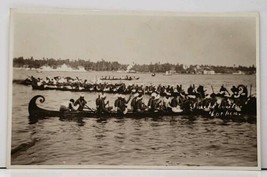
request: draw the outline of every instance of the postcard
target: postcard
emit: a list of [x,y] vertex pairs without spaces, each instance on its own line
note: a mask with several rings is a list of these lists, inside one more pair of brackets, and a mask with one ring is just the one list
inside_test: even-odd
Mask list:
[[143,168],[166,169],[230,169],[257,170],[261,167],[260,144],[260,128],[259,43],[259,15],[255,13],[186,13],[170,12],[74,10],[58,9],[11,9],[10,28],[10,71],[8,161],[8,168]]

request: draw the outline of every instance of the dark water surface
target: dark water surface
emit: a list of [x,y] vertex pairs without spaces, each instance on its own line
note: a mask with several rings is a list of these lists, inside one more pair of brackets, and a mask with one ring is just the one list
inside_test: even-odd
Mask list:
[[[189,166],[193,165],[218,166],[257,166],[257,132],[256,124],[231,122],[225,122],[220,119],[208,119],[204,117],[191,117],[187,116],[167,117],[160,119],[145,118],[141,119],[124,119],[112,118],[105,120],[99,120],[95,118],[82,118],[75,121],[63,121],[56,117],[42,120],[35,124],[29,124],[27,108],[29,100],[35,95],[40,94],[45,96],[46,102],[39,106],[47,109],[56,110],[59,108],[59,104],[72,98],[77,99],[81,93],[57,91],[44,91],[32,90],[31,87],[13,84],[12,140],[12,149],[16,149],[12,156],[12,165],[34,165],[38,164],[47,165],[100,165],[167,165],[171,166],[175,165],[184,165]],[[135,76],[139,76],[140,80],[134,82],[141,84],[183,84],[184,88],[193,83],[197,85],[202,84],[207,87],[209,93],[211,90],[211,84],[217,92],[222,83],[229,88],[235,84],[243,84],[248,85],[252,84],[252,94],[256,93],[255,89],[256,81],[255,76],[235,75],[181,75],[165,76],[158,74],[155,78],[148,74],[135,74]],[[49,72],[37,73],[34,71],[14,70],[14,79],[23,79],[28,75],[32,75],[41,77],[58,75],[62,76],[71,74],[66,72]],[[91,72],[85,73],[71,73],[75,76],[82,78],[93,78],[111,74],[115,76],[124,75],[126,73]],[[85,97],[90,107],[95,107],[95,103],[96,93],[85,93]],[[112,105],[114,100],[114,95],[107,95]]]

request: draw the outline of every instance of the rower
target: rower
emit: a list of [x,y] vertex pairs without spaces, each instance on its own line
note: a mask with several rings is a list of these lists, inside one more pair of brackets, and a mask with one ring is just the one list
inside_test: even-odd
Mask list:
[[174,96],[171,100],[170,105],[172,107],[177,107],[179,105],[178,98],[178,94],[174,94]]
[[221,96],[224,96],[222,97],[226,96],[226,94],[230,95],[228,90],[223,86],[225,85],[222,85],[219,91]]
[[206,96],[205,91],[206,93],[206,89],[203,89],[205,88],[201,85],[199,85],[197,89],[197,91],[200,96],[200,98],[205,98]]
[[120,94],[115,94],[114,98],[115,97],[116,98],[114,102],[114,110],[117,111],[118,109],[118,107],[120,99]]
[[80,94],[80,97],[75,101],[74,106],[78,105],[79,107],[78,106],[78,111],[83,111],[84,107],[87,103],[84,98],[84,97],[83,93],[81,96]]
[[171,107],[170,102],[171,104],[171,96],[170,98],[171,94],[172,93],[167,92],[166,91],[165,96],[163,100],[163,109],[167,111],[169,111]]
[[141,112],[145,110],[146,108],[146,106],[143,101],[143,95],[139,93],[138,97],[136,99],[136,109],[137,107],[136,111],[138,112]]
[[109,103],[109,101],[105,102],[106,96],[105,94],[101,94],[100,97],[100,98],[97,102],[98,106],[97,104],[97,112],[100,113],[108,113],[111,108],[112,107],[107,107],[106,109],[106,107]]
[[239,85],[238,88],[239,88],[240,98],[243,99],[247,99],[248,95],[248,91],[246,86],[242,85]]
[[67,102],[65,102],[60,105],[60,107],[59,111],[61,112],[72,111],[76,111],[76,109],[74,105],[74,99],[71,99]]
[[188,93],[188,95],[195,95],[195,90],[194,85],[192,86],[191,84],[187,91]]
[[180,95],[178,94],[174,94],[174,96],[171,100],[170,105],[172,112],[182,112],[183,111],[180,106],[179,103],[180,102],[179,99],[181,98],[177,97]]
[[233,94],[232,93],[232,98],[238,98],[239,96],[239,89],[235,86],[234,85],[231,89],[231,90]]
[[158,110],[162,109],[162,100],[160,98],[160,94],[157,93],[156,97],[155,98],[155,111],[159,111]]
[[134,96],[132,100],[131,101],[131,108],[133,112],[136,112],[137,110],[137,98],[139,95],[140,94],[136,93],[132,96]]
[[101,98],[100,94],[98,94],[98,96],[96,100],[96,108],[98,112],[100,108],[100,106],[101,102],[100,104]]
[[127,111],[127,105],[129,102],[131,98],[131,94],[127,100],[125,99],[125,95],[120,94],[118,97],[118,98],[115,102],[116,104],[115,105],[118,113],[123,113],[124,115]]
[[151,95],[151,97],[148,102],[148,110],[152,112],[154,112],[156,108],[156,102],[155,98],[157,95],[154,91]]

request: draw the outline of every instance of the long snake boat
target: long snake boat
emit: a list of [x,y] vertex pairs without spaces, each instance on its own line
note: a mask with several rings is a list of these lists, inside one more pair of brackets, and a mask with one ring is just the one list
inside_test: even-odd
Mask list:
[[104,78],[100,78],[100,80],[110,80],[121,81],[119,80],[124,81],[140,80],[139,79],[139,77],[135,77],[121,78],[113,77],[115,78],[110,77],[112,78],[106,77],[102,77]]
[[41,95],[35,95],[30,101],[28,107],[29,116],[30,122],[36,122],[40,119],[52,117],[69,118],[80,118],[78,117],[87,118],[117,118],[159,118],[165,116],[173,117],[176,116],[199,116],[207,118],[213,118],[217,117],[224,120],[228,120],[242,122],[256,122],[256,115],[248,113],[244,113],[231,110],[226,110],[206,111],[202,110],[186,111],[179,112],[165,111],[152,112],[148,111],[138,112],[128,112],[125,114],[115,112],[111,112],[99,113],[96,111],[67,111],[63,112],[54,110],[48,110],[41,108],[37,105],[37,99],[41,103],[45,103],[45,97]]

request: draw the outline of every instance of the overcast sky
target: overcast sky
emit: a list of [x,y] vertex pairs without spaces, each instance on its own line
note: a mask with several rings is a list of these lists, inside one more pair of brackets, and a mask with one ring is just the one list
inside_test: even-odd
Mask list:
[[17,57],[21,56],[26,57],[42,58],[81,59],[96,61],[103,59],[110,61],[116,61],[127,64],[134,62],[139,64],[161,62],[189,64],[201,64],[224,65],[231,66],[235,64],[248,66],[256,63],[256,21],[255,17],[211,17],[203,16],[201,17],[193,16],[127,15],[117,15],[67,14],[43,14],[15,13],[13,17],[14,27],[13,31],[14,37],[13,56]]

